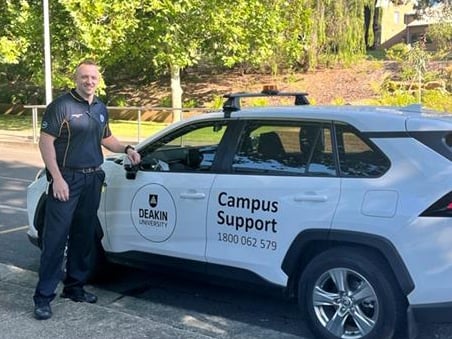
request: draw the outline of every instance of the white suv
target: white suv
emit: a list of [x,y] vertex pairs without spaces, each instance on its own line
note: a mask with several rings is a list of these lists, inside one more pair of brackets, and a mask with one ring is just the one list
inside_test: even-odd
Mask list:
[[[310,106],[304,93],[282,93],[267,91],[259,94],[230,94],[222,112],[201,115],[174,124],[137,145],[143,163],[132,168],[121,154],[107,158],[103,166],[106,176],[98,215],[103,235],[100,247],[109,261],[131,265],[163,263],[213,275],[275,285],[297,298],[317,338],[392,338],[409,328],[412,335],[415,321],[452,321],[452,117],[424,111],[415,106],[402,108],[342,106]],[[44,175],[28,187],[29,237],[35,244],[39,242],[47,182]],[[295,96],[295,105],[288,106],[240,109],[240,99],[257,96],[275,97],[280,95]]]

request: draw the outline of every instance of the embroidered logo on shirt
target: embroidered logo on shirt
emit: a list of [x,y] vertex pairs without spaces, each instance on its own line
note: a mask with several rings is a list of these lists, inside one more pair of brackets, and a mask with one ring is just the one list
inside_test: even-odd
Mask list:
[[100,114],[100,121],[103,123],[105,120],[105,118],[103,114]]
[[79,118],[84,115],[82,114],[72,114],[71,117],[75,118]]
[[48,126],[48,122],[44,120],[43,119],[41,126],[42,129],[46,129]]

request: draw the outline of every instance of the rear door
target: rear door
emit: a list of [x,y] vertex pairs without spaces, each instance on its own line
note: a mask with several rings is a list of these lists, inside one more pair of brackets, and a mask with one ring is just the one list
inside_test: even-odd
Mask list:
[[245,124],[238,138],[240,140],[230,162],[230,173],[220,174],[215,178],[210,196],[207,218],[207,260],[211,263],[221,264],[249,270],[274,283],[285,284],[287,278],[281,268],[282,260],[294,238],[303,230],[316,228],[329,229],[340,196],[340,180],[337,175],[336,165],[333,154],[331,127],[331,123],[305,122],[264,122],[250,121]]

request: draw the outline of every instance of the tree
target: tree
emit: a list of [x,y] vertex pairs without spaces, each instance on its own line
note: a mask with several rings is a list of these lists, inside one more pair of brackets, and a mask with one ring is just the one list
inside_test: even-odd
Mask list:
[[452,1],[450,2],[445,2],[441,4],[437,5],[437,8],[431,8],[429,13],[430,17],[434,18],[436,22],[428,27],[427,36],[437,43],[437,46],[440,53],[444,53],[448,54],[452,52],[451,50],[452,42]]
[[[158,74],[171,74],[172,104],[174,108],[182,108],[181,70],[203,61],[222,67],[237,67],[270,70],[274,75],[282,68],[312,68],[319,64],[348,60],[356,55],[362,55],[373,38],[369,32],[375,0],[209,0],[91,0],[50,0],[50,19],[53,83],[57,89],[65,89],[73,84],[71,78],[75,65],[84,57],[94,57],[105,67],[104,75],[147,76]],[[0,8],[4,14],[0,20],[0,61],[8,74],[19,74],[22,78],[40,86],[44,82],[42,7],[40,1],[24,0],[8,0],[1,3]],[[14,70],[14,61],[22,73]],[[364,15],[366,7],[369,14],[367,21]],[[176,121],[181,112],[176,110]]]
[[448,7],[452,5],[452,1],[450,0],[418,0],[414,2],[416,3],[415,4],[414,8],[419,11],[421,12],[436,5],[442,4]]
[[[137,60],[152,63],[153,70],[169,71],[171,75],[172,101],[174,108],[182,108],[180,71],[199,62],[203,57],[225,66],[232,67],[237,64],[266,65],[275,65],[277,52],[298,59],[303,50],[299,48],[300,26],[294,27],[295,34],[289,34],[287,30],[291,23],[289,13],[297,13],[303,16],[304,10],[301,6],[287,7],[291,4],[300,4],[304,1],[281,1],[237,0],[226,2],[218,0],[206,1],[201,0],[167,1],[142,1],[135,14],[138,25],[126,34],[127,44],[117,45],[115,50],[118,56],[118,61]],[[179,119],[181,111],[175,110],[175,120]],[[298,15],[297,20],[302,20]]]
[[425,49],[424,42],[416,42],[413,46],[408,53],[408,57],[406,61],[407,66],[415,71],[415,78],[413,78],[412,82],[417,80],[418,84],[418,103],[421,103],[422,97],[421,99],[422,93],[422,85],[423,77],[427,70],[427,64],[430,57],[429,53]]
[[28,4],[24,1],[17,3],[13,3],[9,1],[4,1],[0,3],[0,10],[2,14],[0,21],[0,63],[5,64],[17,64],[20,58],[26,51],[28,47],[28,42],[21,31],[24,24],[26,24],[31,13]]

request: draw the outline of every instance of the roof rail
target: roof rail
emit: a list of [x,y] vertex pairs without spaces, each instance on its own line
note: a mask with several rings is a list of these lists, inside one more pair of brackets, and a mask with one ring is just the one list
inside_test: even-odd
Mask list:
[[282,96],[294,96],[295,100],[294,105],[309,105],[309,102],[306,96],[309,94],[302,92],[281,92],[269,86],[270,87],[264,87],[264,90],[259,93],[249,93],[243,92],[227,94],[222,97],[227,99],[223,105],[223,111],[226,118],[230,117],[232,112],[238,111],[241,109],[240,102],[241,98],[256,97]]

